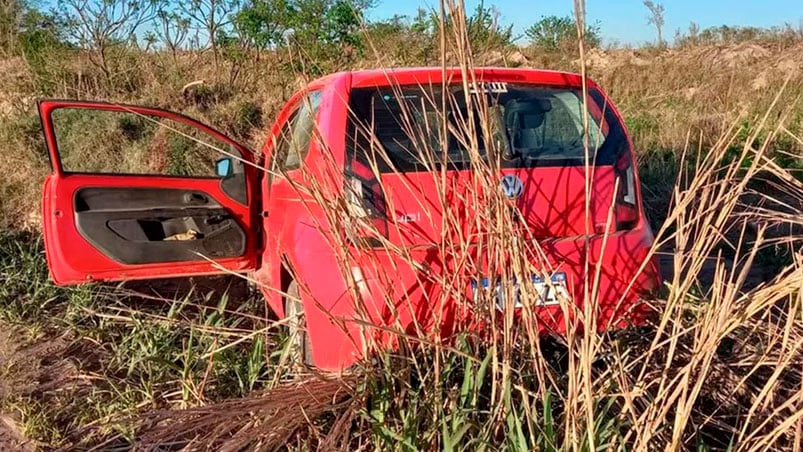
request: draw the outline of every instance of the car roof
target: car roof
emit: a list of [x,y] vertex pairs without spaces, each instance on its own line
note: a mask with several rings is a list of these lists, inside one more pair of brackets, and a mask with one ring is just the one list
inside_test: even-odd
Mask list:
[[[315,85],[324,84],[336,78],[351,76],[351,87],[369,87],[395,85],[442,83],[444,79],[454,82],[460,82],[463,77],[463,70],[458,67],[404,67],[402,68],[392,68],[361,70],[331,74],[315,81]],[[481,81],[515,82],[578,87],[582,86],[582,78],[580,74],[542,69],[522,68],[480,67],[471,69],[474,79]],[[596,86],[593,81],[588,80],[589,86]]]

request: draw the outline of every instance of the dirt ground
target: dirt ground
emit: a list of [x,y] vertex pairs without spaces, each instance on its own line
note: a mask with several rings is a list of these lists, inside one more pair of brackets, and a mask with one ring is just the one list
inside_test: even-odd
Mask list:
[[19,423],[19,417],[11,405],[15,399],[39,392],[68,387],[78,372],[68,358],[69,350],[69,342],[61,337],[43,337],[28,341],[20,331],[0,323],[0,451],[31,451],[36,449],[36,445],[26,439]]
[[[15,343],[13,333],[6,328],[0,328],[0,400],[5,401],[26,390],[25,378],[36,372],[35,368],[27,368],[34,363],[20,355],[19,345]],[[32,446],[24,437],[12,413],[0,412],[0,451],[24,451],[33,450]]]
[[33,450],[31,446],[24,438],[18,430],[15,423],[3,414],[0,420],[0,451],[26,451]]

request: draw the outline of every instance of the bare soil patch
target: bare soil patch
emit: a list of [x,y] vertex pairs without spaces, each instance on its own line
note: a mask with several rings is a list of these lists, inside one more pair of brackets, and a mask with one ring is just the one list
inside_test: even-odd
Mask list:
[[[3,328],[0,332],[0,399],[4,402],[13,397],[18,390],[24,389],[26,378],[35,370],[22,365],[16,342],[12,338],[12,333],[7,329]],[[23,435],[16,421],[12,415],[0,412],[0,450],[33,450]]]
[[77,373],[74,365],[66,359],[69,344],[63,337],[43,338],[27,343],[24,334],[12,327],[0,324],[0,405],[4,411],[0,411],[0,451],[8,450],[23,451],[34,450],[34,444],[24,436],[17,413],[8,409],[13,402],[18,399],[62,387],[68,383]]

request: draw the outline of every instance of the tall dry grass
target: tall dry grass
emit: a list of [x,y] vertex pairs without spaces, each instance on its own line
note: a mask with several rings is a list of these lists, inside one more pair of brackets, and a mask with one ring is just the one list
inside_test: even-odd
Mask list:
[[[282,447],[340,449],[680,450],[684,449],[783,450],[803,448],[802,309],[803,263],[794,231],[801,227],[803,187],[796,177],[776,161],[775,146],[780,139],[801,141],[795,127],[793,85],[770,95],[762,117],[745,125],[742,117],[719,118],[713,139],[696,141],[683,121],[664,144],[676,143],[678,136],[692,136],[669,171],[671,203],[651,253],[671,253],[671,268],[662,297],[649,301],[656,318],[652,327],[600,334],[592,326],[600,308],[593,282],[604,269],[585,263],[589,290],[581,300],[561,299],[568,334],[548,342],[534,327],[536,294],[524,290],[521,320],[499,311],[490,297],[470,302],[463,292],[467,278],[497,267],[503,280],[548,271],[531,258],[543,254],[536,241],[516,241],[517,227],[497,187],[498,161],[480,159],[477,142],[493,143],[489,106],[476,97],[463,99],[484,121],[464,121],[454,126],[442,112],[454,98],[429,98],[430,105],[441,112],[434,137],[417,128],[408,115],[404,130],[418,146],[414,150],[430,169],[438,194],[434,207],[422,211],[443,213],[423,220],[436,223],[443,235],[429,244],[445,260],[460,263],[447,271],[426,272],[419,284],[446,288],[437,298],[430,299],[432,324],[404,324],[401,319],[412,303],[394,287],[397,270],[425,273],[418,255],[372,231],[383,252],[396,257],[402,268],[390,269],[375,258],[362,272],[377,274],[385,287],[373,296],[390,316],[379,320],[374,306],[361,298],[360,281],[353,271],[355,249],[348,231],[374,227],[348,208],[347,191],[324,175],[343,174],[340,165],[326,160],[294,177],[298,194],[312,212],[321,206],[326,219],[315,226],[328,237],[337,268],[348,282],[358,318],[334,320],[359,332],[367,358],[353,372],[343,376],[322,375],[289,365],[290,350],[283,353],[264,388],[248,397],[212,404],[189,378],[181,383],[188,396],[169,398],[168,407],[196,406],[185,410],[167,409],[146,415],[132,441],[144,447],[235,450]],[[440,5],[451,26],[442,21],[441,62],[449,56],[469,75],[475,59],[465,28],[465,5],[449,0]],[[449,133],[458,137],[472,158],[474,191],[454,193],[431,146],[443,149]],[[209,327],[219,334],[207,355],[216,355],[288,323],[266,320],[252,331]],[[631,116],[646,108],[643,91],[628,91],[613,74],[602,77],[603,86],[611,85],[614,100],[620,90]],[[445,341],[437,326],[454,298],[457,310],[472,314],[459,326],[463,333]],[[769,274],[761,260],[766,251],[780,245],[790,249],[788,262],[776,264]],[[138,325],[140,314],[115,306],[111,315],[105,307],[100,318]],[[462,222],[464,205],[478,206],[469,230],[483,237],[481,256]],[[651,71],[640,86],[646,89],[661,80],[659,71]],[[376,176],[384,155],[379,150],[372,165]],[[171,317],[158,318],[163,327],[177,324]],[[727,80],[728,71],[715,72],[718,79]],[[403,227],[389,217],[390,230]],[[376,61],[381,61],[381,49],[374,49]],[[325,309],[329,300],[314,300]]]
[[[593,283],[603,269],[586,262],[589,289],[583,299],[561,299],[568,333],[551,344],[534,327],[536,294],[524,291],[521,319],[513,318],[511,308],[499,313],[491,299],[468,300],[463,290],[466,275],[481,275],[485,268],[498,268],[502,280],[550,271],[532,260],[541,253],[536,242],[516,240],[517,231],[497,186],[498,161],[480,158],[478,137],[493,143],[489,106],[479,98],[463,99],[483,120],[478,131],[473,120],[453,125],[442,112],[451,99],[428,99],[440,112],[434,140],[406,114],[405,128],[438,188],[433,211],[443,215],[426,218],[444,232],[428,245],[457,266],[439,271],[428,269],[412,251],[388,241],[375,229],[373,239],[406,270],[421,276],[420,284],[444,287],[443,293],[429,301],[436,326],[453,299],[456,311],[471,313],[459,336],[445,342],[437,327],[400,322],[412,302],[394,288],[396,271],[375,260],[362,273],[379,275],[385,289],[372,294],[392,316],[377,323],[376,307],[361,298],[349,230],[374,226],[348,209],[347,194],[319,172],[341,173],[334,161],[321,162],[314,171],[302,169],[296,188],[311,212],[321,205],[326,220],[314,226],[328,237],[339,268],[348,282],[358,318],[333,320],[358,329],[368,358],[338,385],[312,376],[304,386],[316,389],[297,399],[286,397],[299,383],[288,383],[250,399],[156,416],[163,423],[142,436],[151,445],[187,436],[192,447],[233,448],[278,446],[277,431],[290,447],[367,449],[642,450],[800,450],[803,445],[803,310],[803,262],[796,236],[777,236],[778,224],[799,225],[803,213],[793,201],[801,199],[803,184],[775,162],[770,151],[790,120],[789,93],[783,88],[745,138],[740,122],[725,130],[710,147],[685,147],[680,156],[680,171],[673,185],[671,207],[656,237],[652,254],[671,252],[671,271],[660,299],[649,301],[656,318],[652,327],[599,334],[593,326],[601,308]],[[438,155],[429,146],[444,149],[448,133],[457,136],[472,158],[474,191],[452,193]],[[464,5],[446,0],[441,8],[452,24],[440,50],[457,55],[466,83],[471,80],[472,54],[463,23]],[[792,259],[768,277],[756,261],[769,246],[779,242],[790,247]],[[461,220],[461,205],[477,206],[471,229],[482,238],[480,257]],[[289,422],[287,413],[305,412],[312,407],[306,423]],[[384,153],[378,149],[371,169],[378,178]],[[755,192],[772,180],[773,192]],[[389,217],[390,230],[403,227]],[[577,6],[579,23],[582,19],[582,1]],[[383,352],[389,342],[397,352]],[[328,300],[315,300],[325,310]]]

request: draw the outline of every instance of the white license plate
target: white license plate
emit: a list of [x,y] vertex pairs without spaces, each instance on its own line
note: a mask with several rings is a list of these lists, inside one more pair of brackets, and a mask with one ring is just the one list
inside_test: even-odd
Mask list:
[[[535,275],[531,277],[530,285],[532,283],[533,293],[537,296],[535,306],[547,306],[559,304],[561,298],[565,299],[568,298],[566,274],[562,272],[551,275],[551,282],[547,283],[543,278]],[[513,296],[513,304],[514,308],[519,308],[523,306],[521,299],[522,298],[521,291],[522,288],[516,280],[510,282],[511,286],[510,290],[504,290],[503,286],[501,282],[497,282],[494,288],[494,297],[498,308],[502,309],[506,306],[505,297],[509,294]],[[486,292],[491,290],[491,284],[488,278],[484,278],[480,281],[471,281],[473,300],[479,299],[479,291],[481,287]]]

